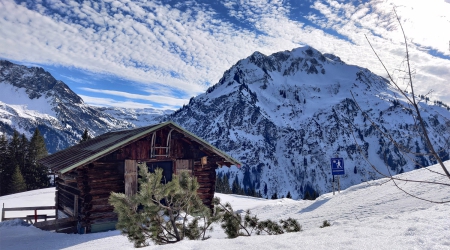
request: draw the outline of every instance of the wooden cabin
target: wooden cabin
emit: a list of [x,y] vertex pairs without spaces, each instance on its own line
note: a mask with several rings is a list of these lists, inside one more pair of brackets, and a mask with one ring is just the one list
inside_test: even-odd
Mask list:
[[216,175],[215,171],[217,167],[234,165],[239,166],[239,162],[203,140],[172,122],[168,122],[134,129],[106,133],[87,141],[43,158],[39,161],[57,174],[56,183],[57,195],[55,199],[59,214],[69,217],[76,217],[86,233],[95,232],[113,229],[118,218],[108,200],[111,192],[120,192],[131,195],[137,192],[138,163],[145,163],[149,169],[162,168],[164,176],[171,179],[172,175],[184,171],[188,171],[197,178],[200,186],[198,193],[204,204],[211,207],[215,189]]

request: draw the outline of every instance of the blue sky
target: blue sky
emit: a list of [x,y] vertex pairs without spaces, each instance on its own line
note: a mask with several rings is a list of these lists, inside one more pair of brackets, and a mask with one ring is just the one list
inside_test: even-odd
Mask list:
[[47,0],[32,0],[28,1],[0,0],[0,58],[23,64],[42,67],[67,84],[89,104],[100,106],[113,106],[139,108],[175,109],[187,103],[191,97],[202,93],[210,86],[218,82],[224,72],[238,61],[258,51],[267,55],[309,44],[324,53],[333,53],[348,63],[366,67],[382,76],[386,75],[363,36],[367,35],[390,70],[401,68],[404,57],[401,33],[392,13],[392,9],[395,5],[410,42],[416,84],[419,93],[425,94],[431,91],[430,98],[438,99],[450,104],[450,0],[430,0],[426,1],[392,0],[339,1],[325,0],[312,1],[276,0],[233,0],[153,1],[107,0],[103,1]]

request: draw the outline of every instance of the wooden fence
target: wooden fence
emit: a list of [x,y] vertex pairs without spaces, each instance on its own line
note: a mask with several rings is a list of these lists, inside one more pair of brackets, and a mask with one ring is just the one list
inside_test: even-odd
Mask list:
[[[5,208],[3,202],[3,205],[1,217],[1,221],[11,220],[16,219],[21,219],[33,224],[37,228],[48,231],[53,231],[63,233],[77,233],[78,202],[78,197],[79,196],[75,195],[74,200],[74,209],[73,210],[62,207],[63,211],[71,217],[65,218],[58,218],[58,190],[55,193],[55,206],[46,206],[24,207],[19,207]],[[9,211],[34,211],[34,213],[32,214],[20,217],[6,217],[5,213]],[[39,214],[38,213],[39,210],[55,210],[55,215]],[[47,219],[53,219],[48,221]],[[45,220],[43,221],[37,221],[39,220]]]
[[[16,219],[21,219],[26,221],[30,223],[36,223],[38,219],[43,219],[46,221],[51,218],[56,218],[57,213],[57,209],[56,206],[48,206],[28,207],[23,207],[5,208],[3,202],[1,221]],[[5,218],[5,212],[9,211],[34,211],[34,214],[28,215],[24,217],[17,217]],[[39,210],[55,210],[55,215],[39,214],[38,213]]]

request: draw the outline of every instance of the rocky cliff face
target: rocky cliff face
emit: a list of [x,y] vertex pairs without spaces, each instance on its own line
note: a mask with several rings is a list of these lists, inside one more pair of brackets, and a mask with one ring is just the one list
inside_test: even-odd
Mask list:
[[0,130],[11,136],[14,128],[29,137],[37,126],[46,139],[47,147],[50,153],[60,150],[77,143],[80,139],[84,129],[88,129],[91,135],[95,136],[113,130],[135,127],[132,123],[119,119],[117,119],[105,112],[103,112],[97,108],[86,105],[81,98],[72,91],[64,82],[56,80],[52,75],[41,68],[18,65],[4,60],[0,60]]
[[[238,62],[226,72],[217,84],[208,89],[206,93],[191,99],[189,104],[164,119],[173,120],[241,161],[244,165],[240,170],[223,168],[218,173],[230,175],[230,182],[237,178],[242,187],[262,192],[263,197],[270,197],[276,192],[279,198],[290,192],[294,198],[301,198],[308,191],[322,193],[332,191],[331,157],[344,157],[346,174],[341,177],[341,187],[345,188],[358,183],[380,177],[379,171],[384,174],[394,174],[414,169],[419,164],[428,165],[435,162],[431,157],[420,155],[429,151],[418,133],[418,128],[408,106],[399,93],[392,88],[386,79],[376,75],[364,68],[345,64],[335,55],[323,54],[311,47],[303,47],[290,51],[281,52],[268,56],[256,52],[249,57]],[[444,159],[448,159],[450,114],[446,108],[421,102],[421,110],[427,124],[433,143]],[[403,146],[404,154],[387,138],[381,135],[387,132]],[[372,125],[371,120],[379,125],[379,129]],[[360,108],[371,118],[364,117]],[[373,170],[368,161],[378,169]]]

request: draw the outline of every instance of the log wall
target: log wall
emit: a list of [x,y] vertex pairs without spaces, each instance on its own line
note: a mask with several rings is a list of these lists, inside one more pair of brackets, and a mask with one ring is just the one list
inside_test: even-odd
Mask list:
[[75,206],[75,199],[78,195],[78,206],[77,208],[79,212],[80,206],[79,198],[80,192],[77,183],[77,176],[75,172],[71,172],[63,175],[59,175],[56,179],[56,186],[58,191],[58,195],[56,198],[58,199],[57,204],[57,210],[63,211],[70,216],[74,216],[76,211]]
[[217,165],[213,163],[209,163],[206,165],[201,166],[200,162],[194,162],[194,166],[193,175],[196,177],[199,184],[199,188],[197,192],[199,196],[202,200],[205,205],[213,209],[212,201],[214,197],[215,190],[216,174],[215,170]]
[[77,181],[78,187],[80,191],[80,213],[81,225],[86,228],[88,234],[91,230],[91,225],[98,222],[112,221],[117,219],[117,215],[113,212],[114,208],[108,202],[109,197],[111,192],[124,193],[124,181],[123,162],[95,162],[77,169],[78,174]]

